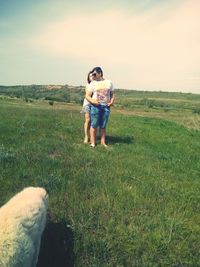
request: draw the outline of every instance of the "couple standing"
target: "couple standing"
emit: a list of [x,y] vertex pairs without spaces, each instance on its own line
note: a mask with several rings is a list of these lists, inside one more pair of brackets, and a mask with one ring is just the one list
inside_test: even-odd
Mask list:
[[84,128],[85,136],[84,143],[88,143],[88,132],[90,128],[90,146],[94,148],[96,144],[96,140],[97,128],[100,127],[100,142],[102,146],[107,146],[105,141],[106,135],[106,126],[110,113],[110,107],[113,103],[115,98],[113,91],[114,91],[113,85],[111,81],[103,78],[103,72],[100,67],[96,67],[91,71],[89,72],[88,77],[88,83],[86,87],[86,93],[84,101],[82,110],[85,114],[85,119]]

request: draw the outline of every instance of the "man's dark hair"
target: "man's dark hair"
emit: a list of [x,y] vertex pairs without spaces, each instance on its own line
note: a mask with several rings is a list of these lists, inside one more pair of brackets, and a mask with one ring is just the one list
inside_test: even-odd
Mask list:
[[102,77],[103,76],[103,72],[101,68],[102,67],[96,67],[94,68],[93,68],[91,72],[93,73],[94,72],[101,73]]

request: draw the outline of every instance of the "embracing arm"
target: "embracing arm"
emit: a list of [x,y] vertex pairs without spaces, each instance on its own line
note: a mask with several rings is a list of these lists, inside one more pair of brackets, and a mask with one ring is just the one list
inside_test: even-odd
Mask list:
[[86,95],[85,96],[88,101],[92,104],[97,105],[99,105],[99,101],[98,103],[97,99],[94,99],[90,96],[92,96],[92,92],[91,92],[87,90],[86,91]]

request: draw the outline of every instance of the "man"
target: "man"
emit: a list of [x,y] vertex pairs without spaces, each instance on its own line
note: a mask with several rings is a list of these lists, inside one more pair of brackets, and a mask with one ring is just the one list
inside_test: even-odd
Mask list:
[[101,68],[99,67],[95,67],[92,71],[92,75],[94,76],[95,80],[91,82],[86,93],[86,99],[91,103],[91,107],[90,114],[91,118],[90,137],[91,147],[95,147],[97,130],[98,126],[100,129],[100,144],[106,147],[107,146],[105,141],[106,135],[106,124],[107,124],[110,113],[110,107],[113,103],[115,98],[113,91],[113,85],[111,81],[103,78],[103,72]]

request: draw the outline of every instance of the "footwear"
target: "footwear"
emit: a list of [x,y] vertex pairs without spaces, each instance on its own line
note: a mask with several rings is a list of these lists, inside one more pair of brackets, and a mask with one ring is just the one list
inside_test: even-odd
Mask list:
[[90,144],[91,149],[92,148],[95,148],[95,144]]
[[108,150],[113,150],[113,147],[109,145],[103,144],[101,144],[101,146]]
[[86,137],[84,140],[84,144],[88,144],[88,139]]
[[105,144],[101,144],[101,146],[104,146],[106,148],[109,146]]

